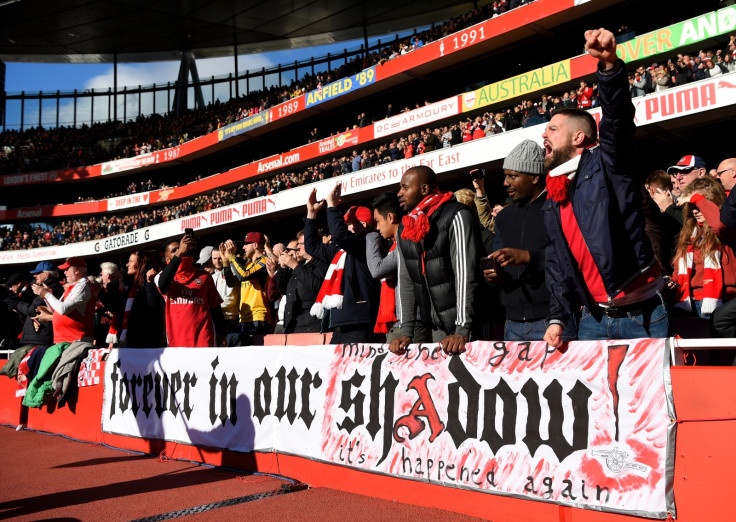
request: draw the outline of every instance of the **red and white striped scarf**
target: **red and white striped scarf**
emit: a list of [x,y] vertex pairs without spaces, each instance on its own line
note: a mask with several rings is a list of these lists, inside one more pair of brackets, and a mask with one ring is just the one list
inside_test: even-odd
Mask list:
[[[388,333],[390,327],[399,320],[396,315],[395,288],[397,284],[390,285],[385,277],[381,282],[380,298],[377,319],[374,329],[374,333]],[[388,252],[395,250],[396,246],[395,241]]]
[[310,315],[322,319],[326,309],[342,309],[344,294],[343,287],[343,275],[345,263],[347,255],[345,251],[341,249],[336,254],[332,260],[314,304],[310,310]]
[[[703,280],[703,294],[701,314],[711,314],[722,302],[723,280],[723,274],[721,262],[721,248],[713,251],[713,255],[703,256],[704,275]],[[694,258],[694,246],[689,243],[686,256],[680,256],[675,262],[675,277],[678,284],[676,297],[678,302],[674,306],[688,311],[692,310],[692,298],[691,280],[695,273]],[[692,238],[697,235],[698,230],[694,229]]]

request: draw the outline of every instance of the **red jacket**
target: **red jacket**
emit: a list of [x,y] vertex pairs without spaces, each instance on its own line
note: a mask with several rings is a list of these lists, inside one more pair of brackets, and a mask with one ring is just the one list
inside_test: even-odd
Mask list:
[[594,92],[593,88],[587,86],[578,96],[577,100],[578,108],[582,109],[586,109],[592,107],[592,99]]

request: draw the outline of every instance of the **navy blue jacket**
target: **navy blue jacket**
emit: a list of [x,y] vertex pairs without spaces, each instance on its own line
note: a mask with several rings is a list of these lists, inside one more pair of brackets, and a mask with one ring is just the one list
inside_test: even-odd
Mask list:
[[330,324],[331,329],[341,326],[361,326],[372,329],[377,317],[380,292],[380,283],[371,276],[366,261],[365,236],[349,232],[343,218],[343,212],[333,206],[327,209],[327,220],[333,243],[326,245],[322,244],[315,221],[309,218],[305,219],[304,237],[305,249],[313,258],[329,266],[336,253],[342,248],[347,254],[343,275],[343,308],[329,310]]
[[502,303],[506,309],[506,317],[513,321],[534,321],[546,318],[549,311],[549,292],[545,283],[545,250],[548,243],[548,239],[543,222],[542,208],[546,201],[546,191],[537,198],[528,201],[512,203],[499,212],[496,218],[496,234],[493,246],[493,251],[506,247],[529,251],[530,261],[527,265],[508,265],[502,269],[506,276],[500,283]]
[[723,224],[736,231],[736,187],[731,189],[729,196],[726,200],[721,209],[720,215],[720,219]]
[[[642,207],[641,180],[636,176],[634,108],[629,97],[627,74],[623,62],[619,61],[611,71],[598,70],[599,98],[602,109],[602,119],[599,126],[599,146],[583,151],[576,175],[570,187],[570,201],[579,227],[604,283],[609,302],[624,288],[655,263],[652,249],[645,232],[645,223]],[[551,295],[549,320],[557,319],[567,323],[571,315],[585,305],[593,305],[567,243],[561,225],[559,205],[549,198],[543,207],[545,224],[550,240],[546,250],[545,278]]]
[[[30,303],[26,302],[21,298],[11,297],[4,299],[9,308],[16,310],[24,317],[23,333],[20,340],[21,344],[30,344],[48,346],[53,345],[53,327],[51,322],[43,322],[35,323],[33,317],[38,314],[37,307],[42,306],[48,306],[42,297],[31,294],[33,299]],[[64,290],[56,279],[47,279],[45,283],[52,291],[53,295],[60,299],[63,294]]]

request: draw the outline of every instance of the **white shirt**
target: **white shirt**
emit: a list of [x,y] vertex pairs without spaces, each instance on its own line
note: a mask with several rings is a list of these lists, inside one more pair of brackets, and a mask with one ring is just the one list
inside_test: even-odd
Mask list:
[[224,273],[224,269],[220,270],[215,269],[212,275],[216,288],[223,301],[221,307],[226,320],[238,320],[240,293],[240,285],[239,283],[232,287],[228,287]]

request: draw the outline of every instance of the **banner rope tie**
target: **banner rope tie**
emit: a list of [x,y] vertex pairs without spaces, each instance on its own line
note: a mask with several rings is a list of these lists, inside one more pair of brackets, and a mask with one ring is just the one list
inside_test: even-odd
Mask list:
[[[171,457],[169,457],[166,453],[166,448],[164,448],[159,454],[157,461],[159,463],[163,463],[165,462],[175,460]],[[175,449],[177,444],[175,442],[174,449]],[[174,453],[173,449],[172,451],[172,455]]]
[[[697,362],[697,358],[695,352],[682,350],[683,356],[683,365],[688,365],[688,356],[692,356],[693,361],[692,366],[696,366]],[[674,345],[676,349],[680,347],[678,342],[682,337],[676,334],[673,339],[674,339]]]

